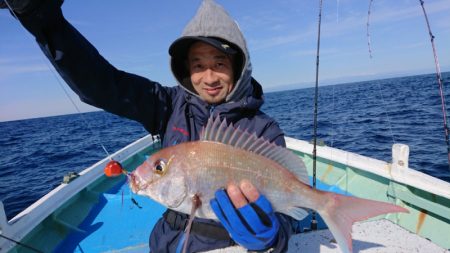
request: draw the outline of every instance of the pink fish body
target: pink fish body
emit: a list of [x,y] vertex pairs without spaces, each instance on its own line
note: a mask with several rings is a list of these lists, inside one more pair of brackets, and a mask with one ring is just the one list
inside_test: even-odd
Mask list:
[[313,189],[309,186],[308,178],[303,161],[287,149],[275,145],[255,136],[226,125],[226,122],[213,121],[210,119],[199,141],[184,143],[163,149],[154,154],[131,174],[130,186],[136,194],[146,195],[169,208],[189,214],[192,208],[192,197],[197,194],[203,202],[196,213],[197,217],[213,219],[217,219],[209,204],[217,189],[224,188],[230,181],[237,183],[244,179],[251,181],[261,193],[267,197],[276,211],[289,215],[299,220],[304,218],[308,213],[302,208],[317,210],[327,224],[341,248],[345,252],[351,252],[352,247],[351,236],[351,229],[353,222],[362,220],[382,214],[393,212],[406,212],[404,208],[387,203],[340,195]]

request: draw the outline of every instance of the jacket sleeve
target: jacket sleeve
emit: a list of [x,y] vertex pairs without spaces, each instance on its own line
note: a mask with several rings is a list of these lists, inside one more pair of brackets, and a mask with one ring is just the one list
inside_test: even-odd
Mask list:
[[278,123],[267,115],[263,116],[268,119],[267,122],[264,127],[263,136],[266,139],[270,142],[275,144],[279,146],[286,147],[286,143],[284,138],[285,136]]
[[279,146],[286,147],[285,136],[283,132],[279,127],[278,123],[274,123],[274,125],[267,131],[272,135],[271,142]]
[[61,76],[71,88],[80,98],[84,102],[112,113],[140,122],[151,134],[161,134],[164,129],[172,110],[171,101],[175,89],[166,87],[142,77],[118,70],[102,57],[96,49],[64,18],[60,7],[62,0],[45,0],[37,9],[18,17],[20,21],[27,30],[34,35],[41,49]]

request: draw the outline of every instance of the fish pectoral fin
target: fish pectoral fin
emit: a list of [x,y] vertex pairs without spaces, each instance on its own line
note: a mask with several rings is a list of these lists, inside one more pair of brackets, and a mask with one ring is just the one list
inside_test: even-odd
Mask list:
[[183,253],[187,252],[187,246],[193,221],[195,217],[195,213],[197,209],[201,206],[202,202],[199,196],[199,194],[195,194],[192,198],[192,206],[190,215],[187,226],[186,225],[185,234],[186,232],[183,248]]
[[195,195],[191,198],[192,202],[192,206],[191,210],[190,217],[188,225],[186,229],[190,228],[191,223],[195,216],[196,211],[199,209],[202,204],[202,202],[199,194],[193,194]]
[[309,215],[308,210],[301,207],[293,206],[285,210],[281,210],[280,212],[290,216],[297,220],[301,220],[305,218],[305,217]]

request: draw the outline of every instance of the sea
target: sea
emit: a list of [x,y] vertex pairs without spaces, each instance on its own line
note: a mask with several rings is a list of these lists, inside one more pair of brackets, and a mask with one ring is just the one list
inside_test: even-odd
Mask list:
[[[326,86],[319,87],[317,137],[319,143],[352,152],[390,162],[393,143],[407,144],[410,148],[409,167],[450,183],[450,173],[447,155],[448,149],[445,138],[444,121],[438,83],[435,74],[420,75]],[[60,184],[64,176],[70,172],[79,172],[107,156],[101,145],[111,154],[137,139],[146,135],[146,131],[139,123],[101,111],[85,113],[5,122],[0,122],[0,199],[4,205],[7,217],[10,219]],[[314,87],[292,90],[266,93],[262,110],[277,120],[287,136],[309,141],[313,140],[314,104]],[[442,74],[444,87],[450,85],[450,71]],[[448,99],[450,91],[444,89],[444,93]]]

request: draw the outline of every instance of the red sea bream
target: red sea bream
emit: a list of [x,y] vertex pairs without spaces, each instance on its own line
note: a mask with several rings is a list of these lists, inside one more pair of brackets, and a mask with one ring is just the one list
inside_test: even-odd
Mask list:
[[353,223],[386,213],[397,212],[407,212],[404,208],[388,203],[351,197],[313,189],[310,185],[304,163],[300,158],[284,148],[277,146],[246,132],[227,125],[225,121],[214,120],[210,119],[202,133],[199,141],[183,143],[172,147],[165,148],[154,154],[133,172],[130,176],[130,186],[135,193],[148,196],[171,209],[190,214],[192,207],[192,198],[195,194],[200,197],[202,204],[196,212],[197,217],[213,219],[217,219],[209,204],[217,189],[225,188],[230,181],[238,184],[241,180],[246,179],[252,182],[260,192],[268,198],[276,211],[289,215],[297,219],[302,219],[307,213],[304,208],[316,210],[326,222],[343,252],[352,252],[351,228]]

